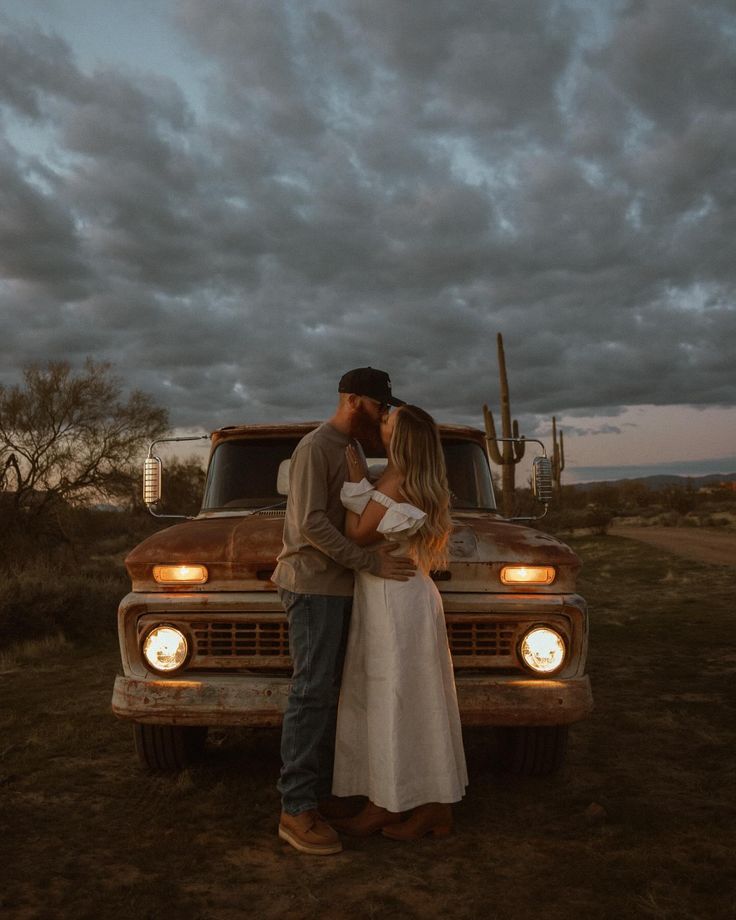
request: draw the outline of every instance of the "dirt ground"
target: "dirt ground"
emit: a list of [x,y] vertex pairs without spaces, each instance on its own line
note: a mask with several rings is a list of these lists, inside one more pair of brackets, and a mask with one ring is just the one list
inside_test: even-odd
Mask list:
[[637,540],[684,557],[707,563],[736,566],[736,533],[707,528],[686,527],[682,528],[654,527],[629,527],[625,525],[616,525],[611,529],[611,533],[621,537]]
[[279,731],[212,732],[204,761],[179,774],[154,776],[143,771],[134,758],[131,727],[112,718],[109,699],[120,658],[114,634],[101,631],[97,646],[62,645],[0,658],[0,917],[4,920],[284,920],[426,920],[735,920],[736,904],[733,882],[736,716],[733,690],[736,664],[732,635],[735,571],[730,567],[694,562],[628,539],[610,536],[571,540],[584,564],[578,589],[588,600],[591,622],[589,667],[596,708],[591,718],[573,727],[566,766],[553,778],[515,778],[496,772],[493,734],[479,729],[464,732],[470,779],[467,796],[456,809],[457,834],[447,840],[401,845],[381,837],[347,842],[343,854],[322,860],[300,855],[277,839]]

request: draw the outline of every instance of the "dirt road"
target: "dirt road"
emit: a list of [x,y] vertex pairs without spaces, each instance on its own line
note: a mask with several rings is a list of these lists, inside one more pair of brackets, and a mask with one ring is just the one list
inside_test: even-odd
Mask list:
[[736,566],[736,533],[706,528],[630,527],[623,525],[615,525],[610,531],[613,535],[634,539],[691,559],[708,563]]

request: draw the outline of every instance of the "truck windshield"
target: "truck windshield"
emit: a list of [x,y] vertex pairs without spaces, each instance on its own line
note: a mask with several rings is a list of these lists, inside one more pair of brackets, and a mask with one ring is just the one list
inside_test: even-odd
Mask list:
[[222,509],[250,509],[285,503],[286,497],[277,492],[279,464],[291,457],[299,438],[226,440],[217,447],[210,461],[202,509],[204,511]]
[[443,439],[443,446],[445,454],[449,489],[451,494],[451,508],[455,510],[495,510],[496,508],[488,460],[480,445],[472,441]]
[[[279,468],[283,461],[289,459],[299,439],[261,439],[226,440],[217,447],[210,461],[202,511],[229,509],[250,509],[285,504],[286,497],[278,492]],[[475,442],[458,439],[443,439],[452,507],[457,510],[495,510],[495,503],[487,459],[481,447]]]

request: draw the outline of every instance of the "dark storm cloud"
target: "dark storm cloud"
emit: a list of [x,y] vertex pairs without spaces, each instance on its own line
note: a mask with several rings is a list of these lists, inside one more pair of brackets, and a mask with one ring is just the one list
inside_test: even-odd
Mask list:
[[24,29],[15,34],[9,30],[9,25],[0,18],[0,27],[5,27],[0,36],[0,97],[8,105],[29,118],[39,118],[45,109],[48,97],[55,97],[58,93],[77,95],[84,83],[73,61],[69,47],[58,37]]
[[728,344],[736,342],[733,239],[736,233],[735,19],[726,4],[674,2],[598,3],[500,2],[308,2],[182,0],[172,24],[207,68],[207,107],[194,104],[170,78],[108,69],[86,73],[59,36],[8,28],[0,47],[0,97],[5,123],[48,133],[50,149],[36,153],[8,144],[1,151],[2,342],[6,367],[45,356],[112,358],[130,382],[148,389],[173,410],[176,423],[213,425],[278,417],[319,417],[330,409],[341,371],[364,363],[389,369],[398,395],[428,406],[442,418],[476,419],[482,402],[498,403],[495,335],[504,333],[515,412],[532,431],[536,415],[587,414],[628,404],[734,404],[736,391]]
[[74,221],[68,211],[56,201],[33,185],[18,167],[15,152],[9,145],[0,141],[0,276],[8,282],[25,281],[35,287],[49,287],[65,298],[80,293],[90,273],[85,263]]

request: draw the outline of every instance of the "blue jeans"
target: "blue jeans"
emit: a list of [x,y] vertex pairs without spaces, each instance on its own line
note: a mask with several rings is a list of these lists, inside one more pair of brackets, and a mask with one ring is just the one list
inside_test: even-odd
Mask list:
[[338,698],[352,606],[352,597],[298,594],[279,588],[279,595],[289,620],[289,641],[293,667],[292,683],[283,722],[281,744],[282,768],[278,785],[284,811],[293,815],[315,808],[319,799],[331,794]]

